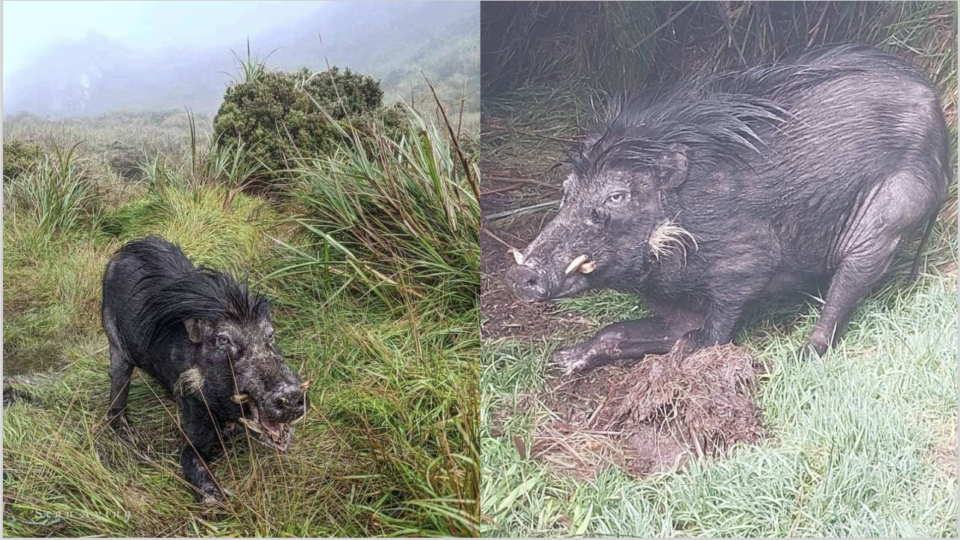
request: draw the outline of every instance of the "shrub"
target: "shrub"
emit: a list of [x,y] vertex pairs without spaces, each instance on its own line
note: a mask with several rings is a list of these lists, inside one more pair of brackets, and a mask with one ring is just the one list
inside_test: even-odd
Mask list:
[[3,178],[5,182],[12,180],[26,172],[33,170],[43,155],[43,149],[39,144],[26,142],[19,139],[3,142]]
[[292,160],[304,155],[331,152],[344,140],[340,131],[331,125],[331,120],[355,123],[376,113],[384,113],[391,118],[393,125],[398,125],[398,113],[380,110],[384,93],[378,81],[348,69],[341,71],[335,67],[328,71],[314,73],[305,68],[295,73],[264,71],[256,76],[234,84],[226,90],[223,102],[214,120],[214,137],[219,143],[236,147],[242,143],[248,148],[252,157],[262,162],[267,170],[274,171],[289,168]]

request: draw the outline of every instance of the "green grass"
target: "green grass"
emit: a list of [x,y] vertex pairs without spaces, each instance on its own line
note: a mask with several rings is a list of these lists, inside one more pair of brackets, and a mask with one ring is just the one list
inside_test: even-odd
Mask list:
[[[277,211],[261,199],[243,194],[233,195],[227,190],[219,187],[201,186],[196,188],[166,187],[130,202],[105,215],[101,227],[104,234],[114,236],[121,242],[156,234],[180,244],[196,263],[241,274],[245,265],[255,261],[275,244],[273,237],[281,233],[281,218]],[[231,197],[231,204],[227,206],[225,201]]]
[[399,141],[391,141],[375,130],[366,139],[352,131],[341,130],[344,138],[353,137],[354,145],[342,145],[333,155],[302,161],[294,171],[296,186],[291,194],[307,210],[299,221],[307,232],[303,245],[289,248],[289,264],[277,272],[281,275],[320,271],[321,295],[327,297],[342,289],[378,298],[387,310],[415,300],[425,313],[440,316],[472,310],[476,304],[480,258],[478,235],[480,215],[476,181],[479,172],[476,166],[458,158],[459,148],[446,142],[445,135],[411,111],[413,121]]
[[[698,462],[688,469],[637,480],[616,469],[605,470],[590,482],[560,477],[542,463],[520,459],[512,441],[514,435],[529,439],[532,428],[549,413],[542,402],[552,383],[545,359],[556,343],[485,342],[482,360],[481,442],[483,459],[482,534],[486,536],[568,536],[572,535],[677,536],[957,536],[957,481],[954,473],[938,473],[935,455],[938,448],[956,457],[957,393],[957,275],[927,275],[917,284],[903,289],[895,283],[863,304],[842,344],[821,361],[797,362],[794,352],[815,321],[816,310],[807,310],[795,324],[776,327],[762,318],[746,328],[736,340],[773,368],[760,382],[757,397],[770,436],[757,446],[737,448],[728,459]],[[635,315],[625,303],[619,313],[578,303],[566,306],[606,323]],[[490,436],[493,419],[507,416],[500,436]],[[520,395],[534,403],[517,408]]]
[[[399,200],[419,182],[435,190],[434,207],[416,198],[406,225],[423,228],[452,219],[445,209],[457,210],[455,225],[420,238],[413,234],[400,236],[393,216],[374,213],[367,200],[333,201],[338,192],[308,188],[330,162],[318,156],[289,178],[291,187],[302,186],[310,201],[288,196],[266,199],[241,192],[230,165],[239,149],[197,151],[188,121],[173,152],[148,155],[141,182],[124,182],[103,167],[89,169],[96,214],[81,213],[51,235],[15,185],[4,214],[4,331],[5,373],[30,372],[17,386],[33,398],[4,407],[4,535],[9,536],[455,536],[476,535],[479,485],[477,389],[479,338],[477,225],[480,213],[470,185],[453,163],[449,138],[414,117],[412,146],[365,148],[366,154],[339,154],[337,163],[345,170],[365,170],[371,177],[337,177],[340,186],[359,195],[385,179],[377,170],[385,165],[406,183],[397,187]],[[164,390],[137,371],[133,379],[128,412],[135,440],[122,442],[104,422],[109,390],[107,342],[99,323],[100,279],[107,258],[125,241],[154,233],[179,243],[196,262],[245,275],[274,298],[277,339],[289,362],[311,381],[311,411],[298,427],[291,451],[281,455],[240,437],[212,467],[218,481],[234,494],[217,513],[196,505],[180,474],[176,407]],[[368,232],[391,257],[379,259],[358,251],[352,260],[336,247],[338,239],[356,250],[342,229],[317,237],[316,231],[340,218],[335,211],[370,212]],[[367,286],[343,286],[369,278],[368,266],[390,271],[399,288],[384,301]],[[91,135],[109,131],[103,119],[89,125]],[[95,165],[101,154],[91,147],[81,157]],[[62,136],[34,126],[43,141]],[[82,208],[63,200],[64,214]],[[299,272],[289,266],[308,262]]]

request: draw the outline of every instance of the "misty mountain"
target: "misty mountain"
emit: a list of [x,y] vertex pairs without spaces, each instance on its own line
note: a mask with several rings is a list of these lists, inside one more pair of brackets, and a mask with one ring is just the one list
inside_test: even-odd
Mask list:
[[[293,23],[250,36],[251,49],[273,69],[294,70],[305,66],[317,71],[326,69],[327,62],[379,78],[389,99],[424,99],[429,91],[423,82],[422,70],[446,101],[468,96],[468,110],[478,110],[480,69],[479,38],[480,2],[396,2],[332,3],[319,4],[316,12]],[[230,41],[218,47],[181,47],[150,51],[131,49],[92,32],[83,39],[57,42],[45,49],[30,66],[13,74],[6,82],[3,95],[4,114],[24,111],[43,116],[95,115],[118,110],[136,111],[190,108],[211,115],[217,111],[226,86],[238,76],[236,59],[231,49],[246,60],[246,41]]]

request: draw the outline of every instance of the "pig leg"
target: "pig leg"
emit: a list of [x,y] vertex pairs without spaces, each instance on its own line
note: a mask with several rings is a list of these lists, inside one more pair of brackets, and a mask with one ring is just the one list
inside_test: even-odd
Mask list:
[[115,429],[122,432],[127,426],[125,411],[127,405],[131,379],[134,367],[125,354],[117,347],[110,344],[110,362],[109,373],[111,381],[111,388],[108,415],[111,426]]
[[664,324],[661,319],[652,317],[612,324],[598,331],[596,335],[584,343],[568,348],[559,350],[552,356],[551,361],[559,365],[567,375],[577,372],[592,369],[614,361],[626,359],[639,360],[645,355],[668,353],[687,328]]
[[683,343],[681,349],[684,354],[688,354],[703,348],[730,343],[736,331],[741,315],[752,296],[735,302],[713,303],[707,306],[707,312],[701,328],[691,330],[682,336]]
[[899,173],[875,188],[852,221],[850,229],[839,239],[837,253],[838,267],[832,279],[820,318],[803,345],[804,354],[815,353],[820,357],[842,337],[848,323],[858,305],[881,279],[888,269],[901,238],[908,232],[936,212],[940,204],[936,194],[916,189],[922,184],[906,173]]
[[215,427],[202,403],[197,404],[195,399],[184,398],[179,400],[181,412],[182,427],[186,440],[182,448],[180,460],[185,480],[193,486],[198,501],[208,504],[223,500],[224,495],[211,473],[209,467],[210,463],[219,456],[221,448]]
[[881,278],[891,262],[896,246],[892,245],[877,251],[869,261],[860,258],[857,262],[843,262],[831,281],[825,305],[815,326],[803,345],[803,354],[808,355],[812,352],[819,356],[823,356],[832,344],[837,343],[842,336],[856,308],[869,292],[871,287]]

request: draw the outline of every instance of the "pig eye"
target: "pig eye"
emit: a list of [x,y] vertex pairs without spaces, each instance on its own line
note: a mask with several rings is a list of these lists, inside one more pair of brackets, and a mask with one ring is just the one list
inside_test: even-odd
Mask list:
[[227,336],[222,334],[217,336],[217,346],[224,347],[229,345],[230,343],[230,338]]
[[612,205],[619,205],[623,203],[627,200],[628,196],[627,192],[619,191],[621,192],[616,192],[608,196],[606,200],[605,199],[605,204]]

